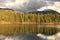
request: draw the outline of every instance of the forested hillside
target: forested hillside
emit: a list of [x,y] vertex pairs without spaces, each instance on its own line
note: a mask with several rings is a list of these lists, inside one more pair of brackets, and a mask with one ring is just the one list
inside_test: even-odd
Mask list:
[[[51,35],[54,34],[60,31],[60,28],[57,28],[55,25],[55,24],[51,27],[51,25],[45,25],[45,24],[42,24],[42,25],[40,23],[46,23],[49,24],[49,23],[56,23],[57,22],[57,23],[60,22],[60,14],[56,12],[48,12],[48,11],[45,11],[45,12],[40,12],[40,11],[39,12],[37,11],[37,12],[16,12],[17,11],[11,10],[9,9],[9,10],[8,9],[3,9],[2,10],[0,9],[0,34],[6,34],[7,36],[8,34],[15,34],[18,33],[19,34],[19,33],[43,33],[43,34]],[[35,24],[35,23],[38,23],[38,24]],[[20,24],[20,23],[22,23]],[[17,23],[17,24],[16,23]],[[23,23],[24,23],[24,24]],[[9,25],[8,24],[9,24]],[[16,24],[16,25],[15,24]],[[32,25],[33,24],[33,25]]]
[[35,12],[18,12],[11,10],[1,10],[0,8],[0,21],[4,21],[17,22],[41,22],[39,23],[45,22],[43,23],[48,22],[60,22],[60,14],[56,12],[52,12],[54,11],[50,12],[46,11],[47,12],[37,12],[39,11]]

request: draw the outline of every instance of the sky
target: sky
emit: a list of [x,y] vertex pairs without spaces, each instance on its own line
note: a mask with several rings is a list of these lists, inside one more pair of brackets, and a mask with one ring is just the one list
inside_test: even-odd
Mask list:
[[42,11],[46,9],[50,9],[55,10],[55,11],[60,12],[60,0],[0,0],[0,8],[8,8],[12,9],[16,11],[28,12],[33,11]]

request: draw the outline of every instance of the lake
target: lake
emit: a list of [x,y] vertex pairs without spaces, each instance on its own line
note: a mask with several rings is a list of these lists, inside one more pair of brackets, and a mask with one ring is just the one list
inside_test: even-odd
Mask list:
[[[14,25],[8,25],[8,24],[5,24],[5,25],[0,25],[0,40],[19,40],[22,39],[22,40],[25,39],[25,40],[28,40],[29,37],[31,40],[33,40],[33,37],[34,37],[35,40],[37,40],[36,38],[38,38],[38,40],[40,39],[42,39],[42,40],[55,40],[56,39],[56,40],[60,40],[59,38],[60,38],[60,25],[56,25],[56,24],[55,25],[52,25],[50,24],[50,25],[48,24],[47,26],[46,24],[40,24],[40,25],[34,24],[33,26],[32,24],[14,24]],[[31,33],[33,34],[31,35]],[[22,36],[21,34],[23,34]],[[35,37],[35,36],[37,36]],[[16,35],[17,34],[17,35]],[[29,34],[29,35],[28,34]],[[34,34],[35,34],[35,35]],[[34,36],[33,36],[34,35]],[[38,38],[39,37],[39,38]]]
[[37,24],[33,24],[35,25],[29,24],[16,24],[12,25],[14,24],[11,25],[7,24],[3,25],[4,24],[0,25],[0,34],[6,34],[4,35],[11,34],[15,34],[19,33],[17,34],[28,33],[36,33],[36,34],[40,33],[48,35],[52,35],[58,32],[60,32],[60,25],[55,25],[57,24],[53,25],[49,24],[51,25],[47,24],[49,25],[46,24],[39,24],[41,25]]

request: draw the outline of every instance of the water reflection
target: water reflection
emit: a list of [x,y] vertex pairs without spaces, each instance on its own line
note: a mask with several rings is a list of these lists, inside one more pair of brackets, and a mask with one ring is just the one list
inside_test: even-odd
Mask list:
[[47,36],[48,35],[38,34],[17,34],[7,35],[3,36],[5,35],[0,35],[0,40],[56,40],[54,39],[59,40],[60,40],[60,32],[56,33],[58,34]]
[[11,34],[22,33],[20,34],[25,33],[34,33],[38,34],[39,33],[47,35],[52,35],[58,33],[56,32],[60,32],[60,25],[50,25],[42,24],[38,25],[34,24],[35,25],[29,24],[16,24],[12,25],[0,25],[0,34]]
[[34,24],[36,25],[28,24],[29,25],[25,24],[24,26],[25,30],[24,28],[25,32],[34,33],[35,32],[36,33],[40,33],[48,35],[50,35],[48,34],[52,35],[58,32],[60,32],[60,25],[54,24],[55,25],[47,24],[49,25],[43,24]]
[[[43,37],[39,36],[39,37],[35,34],[13,34],[13,35],[1,36],[0,35],[0,40],[48,40],[46,38],[44,39]],[[1,39],[1,37],[2,37],[2,38]]]

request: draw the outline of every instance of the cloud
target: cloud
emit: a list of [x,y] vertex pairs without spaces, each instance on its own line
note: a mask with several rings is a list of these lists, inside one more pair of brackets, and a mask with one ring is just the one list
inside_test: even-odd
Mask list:
[[[46,3],[44,1],[40,0],[17,0],[14,2],[10,3],[6,3],[6,6],[9,8],[11,8],[18,11],[34,11],[39,8],[46,5]],[[42,3],[42,4],[41,5],[41,3]]]
[[40,9],[44,10],[42,9],[48,9],[46,8],[50,9],[53,9],[54,7],[54,10],[59,10],[60,8],[59,4],[60,4],[60,2],[59,2],[60,0],[4,0],[0,0],[0,7],[4,7],[12,9],[18,11],[26,12],[31,11],[36,11],[38,9],[42,10]]
[[60,0],[46,0],[49,1],[54,1],[52,2],[56,1],[54,2],[59,1],[60,1]]
[[14,1],[12,0],[0,0],[0,8],[6,8],[6,4],[5,6],[6,3],[10,3]]
[[[45,6],[46,4],[44,1],[40,0],[17,0],[14,2],[10,3],[6,3],[6,6],[9,8],[11,8],[18,11],[34,11],[39,8]],[[42,4],[41,5],[41,3],[42,3]]]
[[38,9],[38,11],[42,11],[46,9],[51,9],[56,11],[60,13],[60,2],[56,2],[50,3],[48,2],[47,6],[41,7],[43,8]]
[[0,0],[0,3],[4,2],[4,0]]

